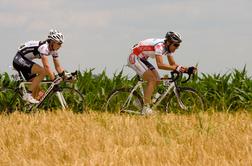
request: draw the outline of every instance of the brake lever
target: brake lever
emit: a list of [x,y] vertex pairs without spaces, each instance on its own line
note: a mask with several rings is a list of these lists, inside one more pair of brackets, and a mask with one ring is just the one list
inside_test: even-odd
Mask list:
[[191,75],[195,75],[193,74],[186,73],[188,76],[186,80],[182,81],[181,82],[181,83],[185,83],[189,81],[191,77]]
[[[176,82],[174,81],[178,80],[179,77],[182,76],[183,73],[181,73],[179,72],[175,70],[171,72],[171,76],[172,82]],[[177,74],[176,75],[176,76],[173,75]]]
[[78,73],[77,69],[76,71],[71,73],[72,76],[76,76]]
[[70,74],[71,76],[67,78],[67,81],[73,81],[77,79],[78,71],[76,70],[75,72],[71,72]]

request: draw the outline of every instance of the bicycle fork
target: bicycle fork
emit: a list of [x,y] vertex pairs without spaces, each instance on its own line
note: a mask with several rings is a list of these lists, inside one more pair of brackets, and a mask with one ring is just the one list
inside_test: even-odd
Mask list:
[[180,97],[180,94],[177,88],[173,88],[175,89],[173,90],[176,97],[177,101],[179,105],[183,110],[187,110],[187,108],[184,104]]
[[58,92],[57,90],[56,95],[58,98],[63,109],[66,109],[68,107],[64,97],[62,93],[59,91]]

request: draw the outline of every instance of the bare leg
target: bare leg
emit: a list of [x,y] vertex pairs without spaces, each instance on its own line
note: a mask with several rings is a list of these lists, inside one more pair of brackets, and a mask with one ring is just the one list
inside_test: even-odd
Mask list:
[[42,80],[43,80],[46,75],[46,70],[45,72],[44,68],[37,64],[34,64],[32,67],[32,73],[34,73],[38,74],[32,81],[31,87],[32,95],[35,99],[38,93],[40,88],[39,85]]
[[[34,95],[35,93],[35,97],[34,98],[38,100],[38,98],[37,98],[40,88],[40,86],[38,86],[38,88],[33,90]],[[32,87],[32,83],[29,87],[29,91],[31,91],[32,93],[31,85]],[[31,82],[33,82],[33,81],[35,77],[29,80]]]
[[153,72],[156,70],[150,71],[152,70],[147,70],[143,75],[143,80],[147,81],[147,85],[144,91],[144,104],[151,104],[151,97],[154,90],[157,84],[157,81],[158,79],[155,73]]
[[156,81],[156,86],[159,85],[160,81],[160,76],[157,71],[158,70],[152,70],[153,74],[155,75]]
[[36,88],[34,93],[35,97],[33,97],[37,100],[40,100],[39,92],[41,91],[41,87],[39,85],[38,88]]

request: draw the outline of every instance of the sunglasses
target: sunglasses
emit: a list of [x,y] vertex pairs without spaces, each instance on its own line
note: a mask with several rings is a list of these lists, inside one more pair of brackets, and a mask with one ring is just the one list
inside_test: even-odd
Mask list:
[[179,43],[175,43],[174,45],[173,43],[173,46],[178,47],[181,45]]

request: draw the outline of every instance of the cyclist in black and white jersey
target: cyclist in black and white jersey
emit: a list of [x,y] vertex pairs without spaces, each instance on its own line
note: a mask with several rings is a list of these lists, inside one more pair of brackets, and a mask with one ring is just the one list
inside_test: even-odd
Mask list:
[[[13,62],[13,67],[18,71],[20,71],[27,81],[32,81],[31,85],[30,90],[32,93],[28,93],[23,96],[23,99],[29,102],[33,103],[37,103],[39,102],[36,98],[38,95],[40,89],[39,86],[40,83],[44,78],[47,74],[49,76],[51,80],[55,80],[55,76],[49,65],[48,58],[48,57],[52,55],[55,68],[56,71],[60,74],[64,72],[64,69],[61,67],[58,56],[58,51],[64,41],[64,38],[62,34],[56,30],[50,30],[48,37],[45,41],[29,41],[23,44],[19,47],[18,51],[15,56]],[[41,59],[43,66],[41,66],[33,61],[35,59]]]

